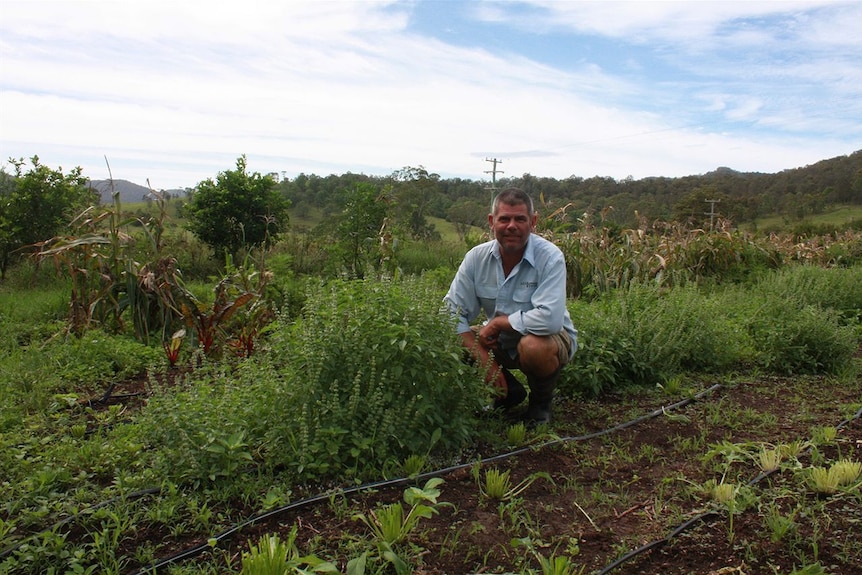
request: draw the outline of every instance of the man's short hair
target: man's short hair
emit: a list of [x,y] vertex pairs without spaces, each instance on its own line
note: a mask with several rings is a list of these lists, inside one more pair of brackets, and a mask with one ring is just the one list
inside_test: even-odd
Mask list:
[[500,203],[511,206],[522,205],[526,205],[528,209],[528,216],[532,216],[534,212],[533,202],[531,198],[526,192],[519,188],[515,187],[509,187],[504,189],[496,195],[492,203],[491,210],[491,215],[495,214]]

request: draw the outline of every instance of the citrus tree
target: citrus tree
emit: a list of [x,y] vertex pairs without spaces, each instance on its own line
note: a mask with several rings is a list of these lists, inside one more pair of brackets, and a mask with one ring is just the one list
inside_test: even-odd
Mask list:
[[9,163],[14,167],[14,174],[0,173],[0,278],[4,277],[7,268],[17,256],[27,253],[27,247],[52,237],[63,231],[79,211],[96,201],[93,193],[87,186],[87,179],[82,176],[82,168],[76,167],[69,174],[64,174],[61,167],[55,170],[41,164],[38,157],[34,155],[30,160],[31,166],[26,172],[24,159],[10,159]]
[[236,169],[221,172],[214,181],[210,178],[199,183],[192,193],[190,199],[183,212],[186,219],[188,229],[203,242],[210,246],[217,254],[226,253],[235,257],[243,247],[254,247],[271,244],[277,241],[279,233],[287,228],[289,202],[276,188],[276,183],[273,178],[256,172],[248,174],[245,154],[236,160]]

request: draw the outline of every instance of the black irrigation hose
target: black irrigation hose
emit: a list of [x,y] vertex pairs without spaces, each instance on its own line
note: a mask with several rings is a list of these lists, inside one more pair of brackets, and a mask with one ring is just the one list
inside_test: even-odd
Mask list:
[[[116,382],[111,382],[101,398],[97,399],[95,403],[102,403],[102,404],[106,403],[111,396],[114,389],[116,385]],[[92,404],[92,401],[88,402],[88,403]]]
[[[708,519],[716,519],[719,515],[718,511],[708,511],[700,514],[686,521],[675,529],[664,538],[649,543],[628,553],[594,574],[595,575],[606,575],[615,569],[637,556],[656,548],[663,546],[690,528],[697,523],[704,522]],[[776,472],[777,468],[769,471],[763,471],[755,477],[747,482],[748,487],[754,485]],[[836,429],[840,429],[846,426],[853,421],[862,417],[862,407],[855,414],[836,425]]]
[[[210,549],[219,542],[233,535],[244,528],[274,516],[325,500],[334,495],[345,495],[367,490],[404,485],[414,482],[441,476],[472,467],[476,462],[456,465],[410,477],[387,480],[345,488],[305,498],[248,519],[207,540],[207,542],[174,554],[136,572],[135,575],[145,575],[154,573],[171,564],[197,556]],[[632,426],[689,404],[722,387],[720,383],[669,406],[660,408],[642,416],[607,429],[587,434],[554,439],[535,446],[529,446],[481,460],[482,463],[500,460],[553,445],[576,441],[582,441],[606,435]]]
[[114,394],[113,392],[116,386],[116,382],[111,382],[106,390],[101,397],[93,399],[88,399],[86,403],[91,409],[96,404],[106,405],[110,399],[120,400],[138,397],[142,395],[147,395],[147,392],[137,392],[122,394]]

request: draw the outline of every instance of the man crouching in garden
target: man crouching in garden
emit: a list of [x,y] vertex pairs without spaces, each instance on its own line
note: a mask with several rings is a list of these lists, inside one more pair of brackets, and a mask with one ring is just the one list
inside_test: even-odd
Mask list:
[[[458,319],[457,330],[472,359],[486,370],[486,381],[496,389],[493,410],[509,410],[519,405],[527,396],[526,389],[509,370],[518,369],[525,374],[530,388],[528,407],[524,420],[530,427],[550,422],[552,398],[560,370],[572,357],[577,345],[577,335],[566,306],[566,271],[564,257],[560,249],[551,242],[533,233],[537,218],[531,198],[519,188],[506,188],[495,197],[488,220],[494,239],[473,248],[466,254],[444,300],[448,308]],[[489,319],[481,325],[471,326],[482,310]]]

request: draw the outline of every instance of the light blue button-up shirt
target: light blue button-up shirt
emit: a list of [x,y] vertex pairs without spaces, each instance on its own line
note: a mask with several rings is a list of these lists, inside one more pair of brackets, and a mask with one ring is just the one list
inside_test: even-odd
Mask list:
[[[518,334],[551,335],[567,330],[572,340],[572,355],[576,349],[577,335],[566,306],[566,268],[563,254],[556,245],[536,234],[531,234],[522,259],[506,278],[504,274],[498,241],[494,240],[478,245],[467,252],[443,301],[452,314],[458,317],[457,332],[462,333],[470,330],[470,325],[483,310],[488,318],[506,314],[511,325]],[[514,354],[520,335],[501,332],[498,345]]]

